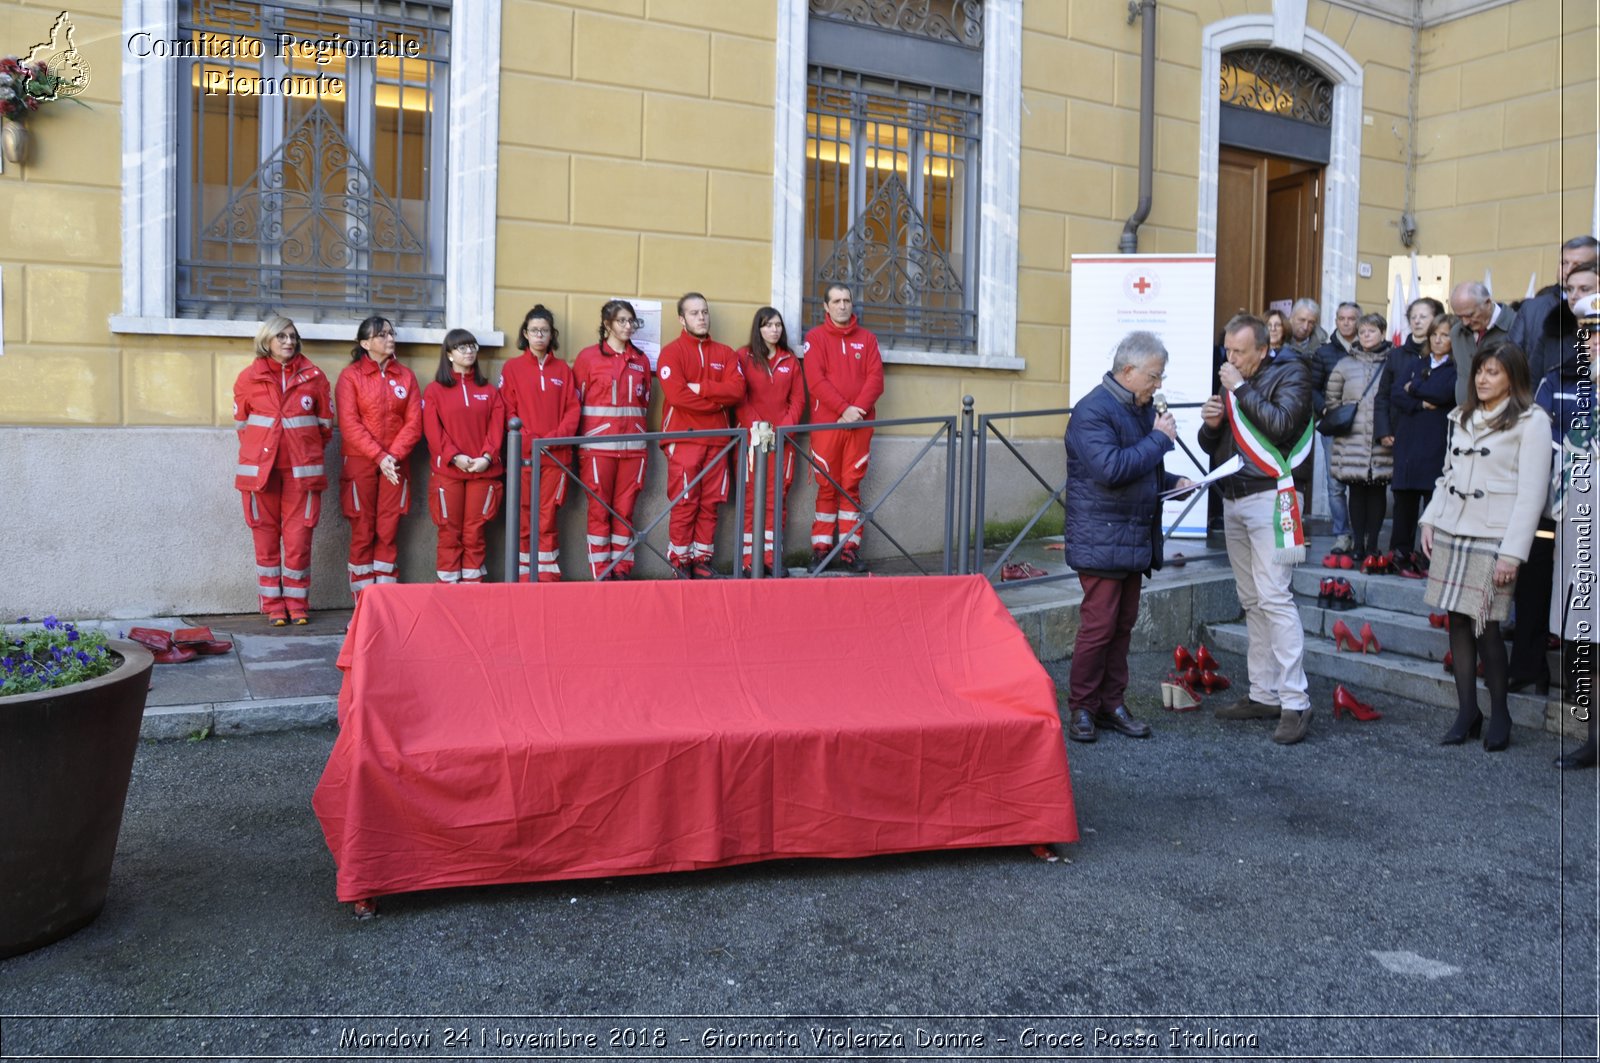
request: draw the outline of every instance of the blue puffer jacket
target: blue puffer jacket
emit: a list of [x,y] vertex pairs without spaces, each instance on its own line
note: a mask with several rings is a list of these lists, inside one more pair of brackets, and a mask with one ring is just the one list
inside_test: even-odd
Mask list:
[[1153,427],[1156,416],[1154,406],[1134,407],[1133,396],[1107,373],[1104,382],[1074,407],[1065,438],[1068,471],[1065,537],[1068,563],[1075,569],[1096,573],[1125,574],[1160,569],[1162,559],[1159,547],[1160,491],[1175,487],[1179,477],[1164,471],[1162,461],[1176,443]]

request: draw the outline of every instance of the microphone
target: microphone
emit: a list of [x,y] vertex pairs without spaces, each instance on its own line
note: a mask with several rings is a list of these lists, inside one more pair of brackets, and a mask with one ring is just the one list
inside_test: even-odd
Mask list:
[[1158,416],[1166,414],[1168,410],[1167,400],[1162,392],[1158,391],[1152,396],[1152,401],[1157,412]]

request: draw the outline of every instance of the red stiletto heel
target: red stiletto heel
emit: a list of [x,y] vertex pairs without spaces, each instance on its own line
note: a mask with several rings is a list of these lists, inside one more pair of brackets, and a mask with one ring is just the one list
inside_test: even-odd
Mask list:
[[1195,663],[1194,658],[1186,647],[1179,645],[1173,650],[1173,658],[1174,668],[1179,674],[1183,673]]
[[1201,672],[1200,685],[1208,694],[1231,688],[1231,682],[1224,676],[1214,670],[1205,670]]
[[1342,652],[1347,646],[1353,650],[1358,652],[1362,650],[1362,644],[1344,621],[1341,619],[1334,624],[1332,635],[1336,645],[1336,652]]
[[1201,644],[1194,655],[1194,663],[1203,671],[1216,671],[1220,666],[1206,646]]
[[1372,629],[1370,622],[1364,622],[1360,634],[1362,652],[1376,654],[1381,653],[1381,645]]
[[1335,688],[1333,703],[1335,720],[1344,713],[1348,713],[1359,721],[1370,721],[1382,718],[1383,714],[1375,709],[1371,704],[1361,702],[1345,687],[1341,684]]

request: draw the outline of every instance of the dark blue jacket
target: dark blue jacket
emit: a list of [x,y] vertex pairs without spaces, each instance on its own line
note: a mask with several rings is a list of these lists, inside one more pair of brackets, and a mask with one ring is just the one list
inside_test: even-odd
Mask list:
[[[1448,429],[1448,414],[1455,404],[1457,367],[1454,358],[1432,370],[1429,356],[1421,356],[1403,364],[1403,369],[1396,373],[1389,395],[1392,429],[1395,439],[1393,450],[1394,473],[1392,483],[1393,489],[1431,492],[1443,469]],[[1431,411],[1423,408],[1424,401],[1437,407]]]
[[1068,470],[1065,539],[1068,564],[1081,571],[1118,575],[1146,572],[1161,568],[1159,492],[1176,486],[1178,476],[1166,473],[1161,463],[1176,442],[1153,427],[1157,415],[1153,406],[1135,407],[1132,395],[1107,373],[1103,382],[1074,407],[1065,437]]

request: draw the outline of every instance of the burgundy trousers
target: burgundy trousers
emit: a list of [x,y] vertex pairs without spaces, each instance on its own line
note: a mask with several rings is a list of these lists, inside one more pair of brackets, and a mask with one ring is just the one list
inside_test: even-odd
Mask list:
[[1134,572],[1120,578],[1110,578],[1079,573],[1083,596],[1080,612],[1080,625],[1071,662],[1068,701],[1070,710],[1085,709],[1094,713],[1109,713],[1122,704],[1129,679],[1128,654],[1132,631],[1138,615],[1142,575]]

